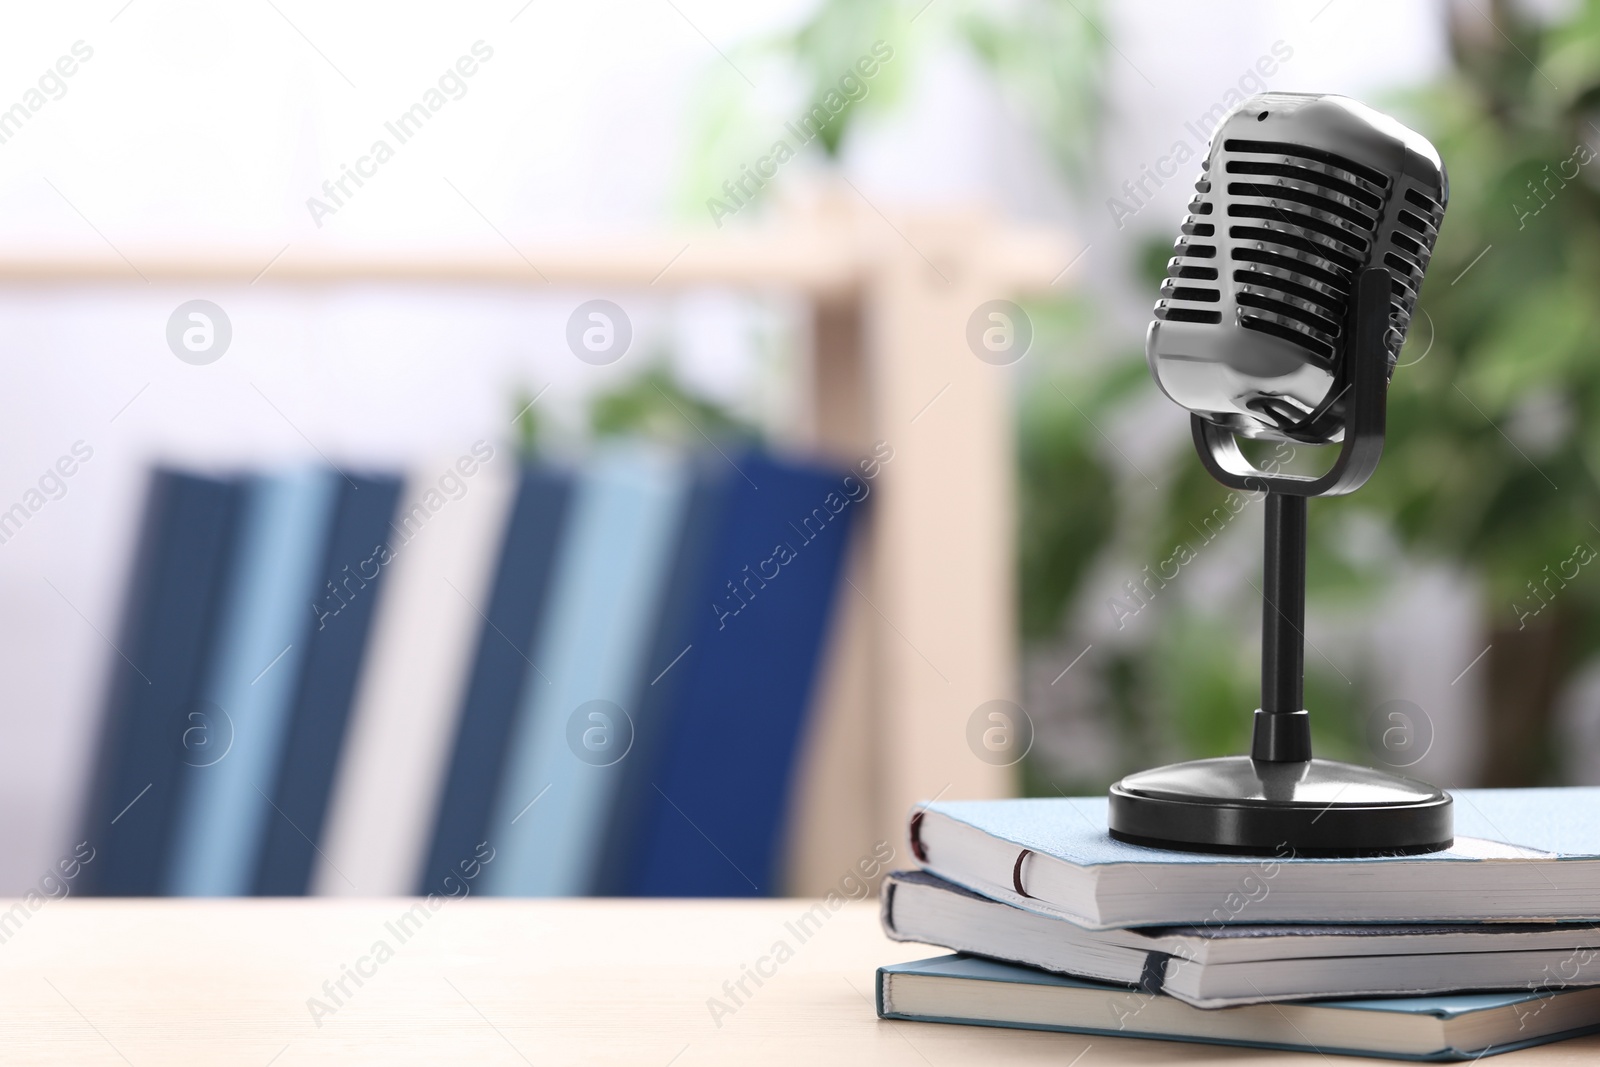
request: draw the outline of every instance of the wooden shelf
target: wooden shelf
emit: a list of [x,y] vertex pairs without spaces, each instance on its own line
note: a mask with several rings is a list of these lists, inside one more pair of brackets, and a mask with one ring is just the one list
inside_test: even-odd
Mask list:
[[[695,230],[636,239],[600,239],[584,243],[524,244],[514,249],[500,242],[472,249],[402,248],[389,253],[356,253],[313,245],[227,250],[121,247],[120,252],[0,254],[0,284],[15,286],[194,283],[323,286],[343,284],[415,284],[509,287],[574,286],[683,288],[697,286],[782,288],[813,296],[837,297],[864,283],[885,255],[883,237],[894,238],[886,223],[880,235],[823,222],[727,232]],[[952,270],[977,269],[1009,278],[1011,288],[1043,288],[1066,263],[1061,242],[1050,234],[995,229],[979,247],[943,256]]]

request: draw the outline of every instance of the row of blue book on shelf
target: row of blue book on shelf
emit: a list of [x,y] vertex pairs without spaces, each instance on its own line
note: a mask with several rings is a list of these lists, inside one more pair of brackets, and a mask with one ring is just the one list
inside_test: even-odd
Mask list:
[[791,781],[851,528],[865,505],[876,460],[847,472],[752,451],[682,455],[634,444],[603,447],[581,465],[523,464],[484,442],[407,477],[323,468],[223,476],[160,468],[150,477],[83,828],[98,856],[84,871],[86,891],[107,895],[667,895],[759,896],[777,890]]

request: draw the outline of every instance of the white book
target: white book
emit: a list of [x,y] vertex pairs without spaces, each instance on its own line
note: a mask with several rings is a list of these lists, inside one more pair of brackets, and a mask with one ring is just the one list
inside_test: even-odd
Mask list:
[[444,458],[420,468],[408,479],[392,529],[391,559],[338,768],[311,888],[314,894],[340,896],[408,895],[415,892],[432,827],[473,652],[481,631],[493,570],[517,484],[514,458],[490,454]]

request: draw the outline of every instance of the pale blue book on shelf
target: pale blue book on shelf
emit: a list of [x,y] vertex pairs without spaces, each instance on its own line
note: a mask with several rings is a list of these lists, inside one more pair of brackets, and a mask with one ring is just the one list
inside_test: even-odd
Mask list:
[[645,446],[627,444],[600,453],[581,477],[558,554],[549,610],[528,678],[487,840],[496,854],[484,873],[484,891],[493,895],[526,896],[580,895],[592,890],[604,831],[636,723],[644,664],[666,583],[668,568],[683,522],[691,476],[681,460]]
[[201,709],[186,738],[185,759],[193,769],[177,818],[167,893],[185,896],[232,896],[250,893],[277,773],[307,631],[314,623],[313,605],[336,493],[336,475],[322,470],[305,469],[251,479]]

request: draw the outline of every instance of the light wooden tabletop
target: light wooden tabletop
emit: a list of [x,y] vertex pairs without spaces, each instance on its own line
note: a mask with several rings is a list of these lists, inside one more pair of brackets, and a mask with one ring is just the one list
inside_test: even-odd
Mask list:
[[[871,999],[876,966],[933,954],[932,949],[883,939],[872,903],[852,903],[804,923],[812,901],[509,901],[473,899],[427,905],[401,900],[119,901],[67,899],[0,913],[0,1063],[275,1065],[337,1063],[612,1064],[684,1067],[712,1064],[887,1064],[928,1067],[962,1064],[1159,1064],[1196,1062],[1313,1063],[1318,1057],[1173,1043],[877,1020]],[[1600,1036],[1496,1058],[1501,1064],[1593,1064],[1600,1055]],[[780,942],[792,952],[760,964],[770,976],[734,1001],[728,990]],[[1327,1057],[1335,1067],[1369,1061]],[[713,1012],[712,997],[730,1010]]]

